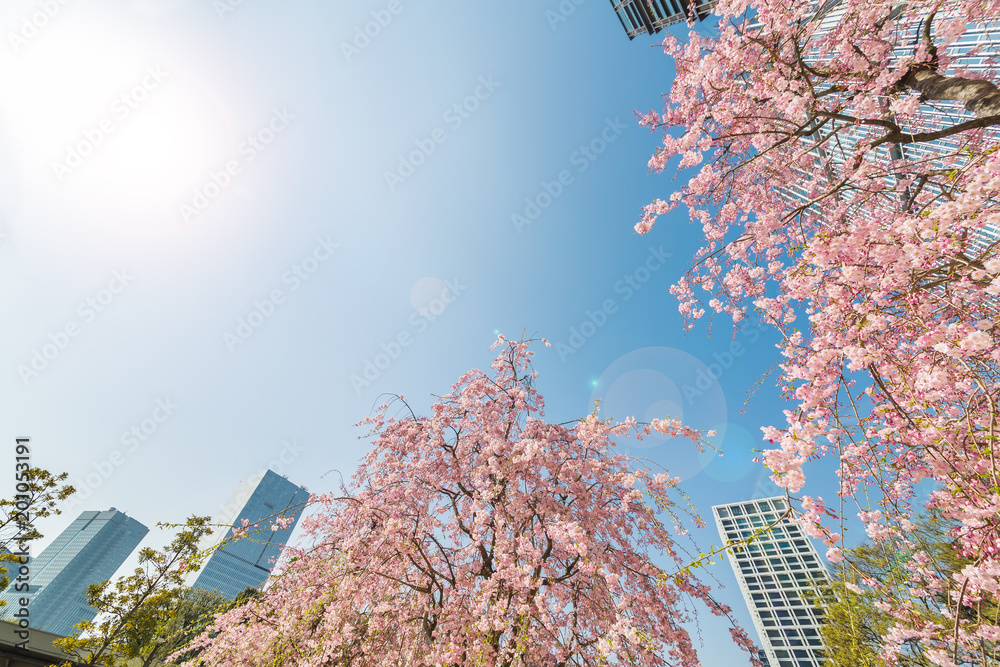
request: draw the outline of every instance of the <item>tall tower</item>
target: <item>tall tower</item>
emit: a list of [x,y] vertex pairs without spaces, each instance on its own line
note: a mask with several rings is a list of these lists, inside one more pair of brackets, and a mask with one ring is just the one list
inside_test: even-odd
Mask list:
[[[814,592],[817,584],[827,583],[829,577],[814,546],[795,524],[785,519],[768,532],[760,534],[750,544],[731,553],[729,560],[761,641],[769,667],[819,667],[824,664],[820,627],[824,612],[808,601],[806,594]],[[773,497],[712,507],[719,534],[724,542],[740,540],[751,536],[755,531],[775,522],[788,507],[784,497]]]
[[[245,519],[248,523],[262,522],[259,530],[249,529],[247,536],[219,545],[232,535],[232,528],[218,528],[205,538],[201,548],[215,549],[201,570],[191,574],[186,583],[194,587],[218,590],[230,600],[248,587],[259,587],[266,581],[281,551],[288,539],[310,495],[304,487],[299,487],[271,470],[267,470],[242,481],[212,523],[223,526],[240,526]],[[270,530],[275,516],[291,517],[292,521],[286,529]]]
[[108,581],[149,531],[146,526],[112,507],[107,511],[85,511],[74,521],[36,558],[30,559],[27,580],[28,590],[16,591],[13,583],[1,597],[8,603],[0,609],[0,618],[11,620],[13,613],[21,608],[19,600],[26,597],[29,601],[29,627],[60,635],[70,635],[77,631],[72,627],[81,621],[94,619],[97,610],[87,604],[86,591],[89,585]]

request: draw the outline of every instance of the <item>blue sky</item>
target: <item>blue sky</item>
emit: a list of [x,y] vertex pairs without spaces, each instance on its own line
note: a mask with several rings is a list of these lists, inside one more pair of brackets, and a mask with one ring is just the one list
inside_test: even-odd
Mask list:
[[[686,445],[653,439],[628,450],[677,472],[706,520],[712,505],[751,497],[763,474],[749,450],[761,446],[759,426],[782,423],[785,404],[768,380],[742,411],[747,391],[778,359],[773,331],[752,327],[734,334],[727,320],[704,321],[685,336],[669,287],[688,267],[701,235],[680,211],[641,238],[632,231],[642,205],[673,192],[672,174],[649,175],[646,164],[659,139],[636,123],[633,112],[661,108],[673,65],[649,37],[630,42],[606,2],[471,3],[220,0],[6,1],[0,11],[0,286],[0,392],[5,410],[3,439],[31,436],[35,465],[68,473],[85,498],[41,527],[47,543],[81,511],[116,506],[147,525],[215,512],[238,482],[269,465],[314,492],[334,488],[338,471],[349,476],[368,446],[353,424],[370,413],[383,393],[403,394],[420,411],[471,367],[488,368],[495,335],[548,337],[553,348],[536,347],[535,365],[550,420],[563,422],[587,414],[598,397],[611,417],[679,416],[698,428],[725,428],[721,458],[700,457]],[[704,664],[720,667],[742,662],[722,624],[706,618]],[[710,568],[727,587],[717,593],[751,626],[728,565]],[[835,500],[835,480],[828,466],[817,466],[805,492]],[[696,534],[701,550],[720,542],[712,524]],[[159,547],[168,536],[154,529],[146,543]]]

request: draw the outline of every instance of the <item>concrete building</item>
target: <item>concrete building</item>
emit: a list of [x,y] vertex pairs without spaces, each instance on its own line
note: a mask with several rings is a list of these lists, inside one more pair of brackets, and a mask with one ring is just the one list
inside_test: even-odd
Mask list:
[[81,663],[53,644],[63,636],[30,628],[25,630],[10,622],[0,622],[0,667],[46,667],[68,663],[75,667]]

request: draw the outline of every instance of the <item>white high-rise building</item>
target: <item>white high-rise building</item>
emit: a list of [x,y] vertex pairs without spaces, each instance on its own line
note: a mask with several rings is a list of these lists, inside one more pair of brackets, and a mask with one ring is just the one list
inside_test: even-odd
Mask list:
[[[810,602],[808,596],[817,592],[816,585],[829,582],[829,576],[815,548],[799,527],[785,518],[772,529],[757,536],[749,545],[735,549],[728,556],[761,642],[769,667],[818,667],[825,663],[822,655],[823,645],[820,633],[823,611]],[[718,531],[724,543],[749,538],[755,531],[775,522],[788,508],[784,497],[772,497],[712,507]]]
[[[259,587],[266,582],[310,495],[304,487],[298,486],[269,469],[240,482],[232,496],[213,519],[213,525],[222,526],[206,537],[200,546],[204,549],[215,549],[201,569],[189,575],[186,584],[193,587],[218,590],[230,600],[249,587]],[[240,526],[244,520],[252,524],[262,522],[258,529],[250,529],[245,537],[222,543],[233,534],[231,526]],[[275,530],[270,528],[276,516],[290,517],[292,521],[286,528]]]

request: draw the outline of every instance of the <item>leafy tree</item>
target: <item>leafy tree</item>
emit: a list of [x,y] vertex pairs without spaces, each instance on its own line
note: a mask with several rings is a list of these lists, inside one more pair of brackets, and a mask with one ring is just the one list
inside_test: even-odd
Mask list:
[[162,664],[174,665],[193,660],[202,650],[190,647],[191,642],[205,631],[214,620],[215,615],[234,609],[259,596],[261,591],[251,586],[241,591],[231,602],[218,591],[202,589],[185,589],[180,592],[176,603],[171,610],[167,621],[161,625],[157,632],[158,636],[149,648],[149,655],[157,655],[158,662]]
[[[1000,631],[985,622],[962,632],[962,601],[990,595],[1000,588],[1000,468],[996,456],[1000,427],[1000,247],[996,231],[1000,219],[1000,92],[994,82],[1000,59],[995,36],[1000,25],[1000,0],[829,0],[719,0],[717,35],[691,34],[686,44],[668,36],[663,45],[675,62],[677,73],[662,113],[652,112],[641,119],[653,129],[665,129],[662,149],[650,161],[651,168],[662,171],[675,156],[681,169],[700,165],[696,174],[668,198],[649,205],[636,231],[649,232],[657,216],[683,204],[707,237],[694,268],[672,289],[690,322],[710,311],[744,321],[753,309],[782,333],[782,386],[792,402],[783,428],[766,428],[765,437],[777,447],[764,453],[764,461],[790,494],[803,489],[806,461],[828,455],[838,457],[842,497],[855,497],[868,531],[879,543],[898,545],[906,539],[918,482],[929,479],[938,484],[929,505],[958,525],[958,551],[972,561],[954,578],[921,573],[917,597],[943,596],[951,605],[945,624],[926,624],[900,600],[892,612],[898,632],[910,632],[941,665]],[[843,557],[821,500],[803,497],[800,521],[810,534],[827,541],[831,560]],[[976,47],[968,37],[970,23],[991,36]]]
[[163,552],[144,547],[139,554],[139,565],[132,575],[118,579],[112,586],[110,581],[90,585],[87,590],[88,602],[100,612],[95,621],[84,621],[76,625],[82,634],[55,641],[80,664],[118,667],[137,657],[147,667],[162,649],[158,640],[163,638],[163,630],[175,622],[174,614],[179,605],[188,599],[194,606],[198,600],[181,587],[185,572],[198,567],[204,555],[199,549],[199,540],[212,530],[208,517],[191,517]]
[[[865,543],[848,551],[835,580],[825,594],[826,613],[822,630],[828,665],[832,667],[880,667],[891,664],[907,667],[928,667],[940,663],[941,653],[901,631],[896,616],[888,610],[894,607],[907,607],[913,615],[911,625],[923,624],[952,625],[949,610],[957,601],[949,599],[946,592],[939,590],[930,595],[914,595],[913,590],[930,571],[936,580],[957,578],[975,560],[961,554],[954,533],[961,526],[932,512],[921,517],[912,525],[905,539],[894,543]],[[1000,609],[996,594],[958,602],[954,612],[960,620],[960,632],[972,627],[997,625]],[[962,664],[996,664],[999,657],[997,642],[982,640],[978,646],[959,655]],[[893,648],[891,662],[885,650],[887,640],[899,644]]]
[[239,593],[227,607],[230,609],[240,606],[255,598],[259,597],[260,593],[260,589],[249,587]]
[[[195,656],[192,652],[183,651],[191,640],[201,634],[214,619],[214,615],[230,607],[230,602],[218,591],[195,588],[183,588],[178,591],[163,615],[165,617],[158,625],[152,639],[138,651],[140,655],[146,655],[143,666],[155,664],[175,664]],[[178,657],[167,660],[177,652]]]
[[[317,498],[324,511],[305,522],[314,546],[300,551],[260,596],[221,616],[195,645],[205,648],[193,665],[517,665],[697,665],[696,654],[683,623],[691,618],[684,599],[698,599],[717,615],[728,613],[688,569],[659,513],[666,513],[676,524],[678,509],[669,496],[677,480],[636,466],[636,462],[613,452],[610,434],[651,430],[698,439],[699,433],[659,420],[640,430],[632,420],[614,427],[594,414],[569,427],[542,421],[543,398],[534,390],[528,343],[500,340],[492,377],[476,369],[467,373],[431,409],[430,417],[389,417],[387,404],[363,423],[371,426],[374,443],[348,489]],[[748,652],[753,644],[735,627],[732,634]]]
[[[891,619],[876,608],[870,595],[859,595],[846,588],[843,582],[836,582],[828,592],[830,602],[821,632],[825,647],[826,664],[830,667],[876,667],[882,664],[878,658],[882,637],[892,625]],[[898,656],[900,667],[922,667],[928,664],[925,660],[907,653]]]
[[[240,526],[211,524],[208,517],[190,517],[185,524],[158,524],[162,528],[181,528],[171,543],[162,552],[147,548],[139,552],[139,567],[129,576],[88,586],[88,603],[99,611],[95,620],[76,624],[82,633],[55,642],[81,664],[90,665],[144,667],[193,658],[200,650],[188,648],[189,641],[203,632],[215,613],[232,609],[257,595],[256,589],[247,588],[231,603],[219,592],[181,587],[185,574],[198,569],[215,550],[236,539],[252,539],[255,534],[289,526],[293,519],[284,515],[288,510],[261,519],[252,524],[245,519]],[[225,538],[207,549],[203,548],[207,538],[218,530],[227,531]]]

